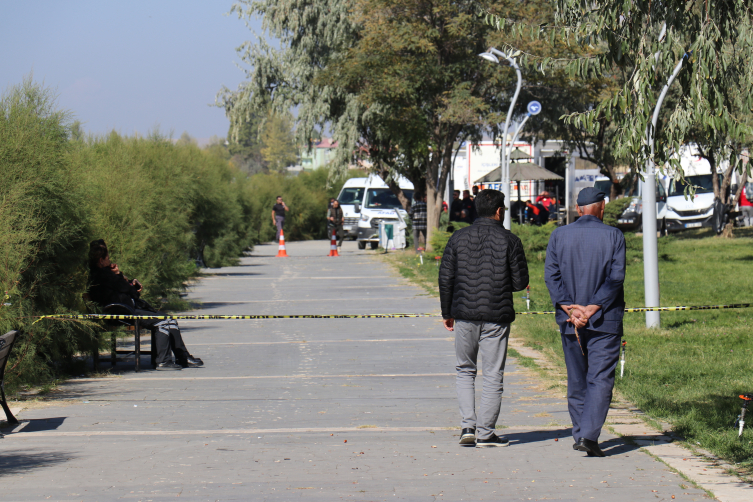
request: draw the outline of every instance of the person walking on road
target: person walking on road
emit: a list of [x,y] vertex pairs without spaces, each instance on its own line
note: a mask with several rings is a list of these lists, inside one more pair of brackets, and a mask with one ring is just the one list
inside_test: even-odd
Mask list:
[[344,222],[344,214],[338,200],[334,199],[331,206],[328,210],[327,215],[327,221],[328,237],[331,238],[333,230],[335,230],[338,238],[338,242],[337,246],[339,252],[342,245],[344,230],[343,226]]
[[416,198],[410,212],[414,244],[414,249],[418,251],[420,244],[419,239],[422,234],[425,246],[426,245],[427,227],[427,212],[426,197],[420,193]]
[[280,238],[280,234],[283,230],[286,213],[289,209],[284,202],[281,196],[276,197],[276,203],[272,209],[272,222],[274,226],[275,224],[277,230],[276,233],[275,241],[278,242]]
[[592,187],[587,187],[580,191],[577,200],[577,211],[580,217],[575,223],[556,229],[551,235],[546,254],[545,279],[556,312],[556,320],[559,325],[568,377],[567,399],[569,412],[573,426],[574,449],[585,452],[590,456],[605,457],[597,442],[611,401],[623,330],[624,300],[623,284],[625,276],[626,258],[625,240],[621,231],[602,222],[606,194]]
[[[456,368],[456,383],[461,419],[461,445],[481,447],[507,446],[508,440],[495,434],[496,423],[500,413],[504,371],[510,325],[514,321],[513,292],[525,289],[529,281],[527,264],[522,244],[519,238],[503,227],[504,211],[504,193],[488,189],[480,192],[474,201],[478,217],[472,225],[454,232],[446,245],[439,273],[440,299],[444,328],[455,332]],[[478,417],[475,405],[475,380],[477,373],[477,358],[480,351],[482,361],[483,385]]]

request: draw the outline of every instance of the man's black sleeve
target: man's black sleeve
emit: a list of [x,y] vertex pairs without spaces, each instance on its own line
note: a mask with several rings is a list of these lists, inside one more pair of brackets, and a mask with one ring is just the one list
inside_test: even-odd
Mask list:
[[442,316],[445,319],[453,318],[451,314],[455,280],[456,270],[456,262],[457,258],[454,246],[454,242],[453,235],[448,242],[442,258],[439,274],[439,287]]
[[514,236],[513,237],[508,248],[508,255],[513,291],[520,291],[526,288],[529,283],[529,279],[527,262],[523,248],[522,243],[518,237]]

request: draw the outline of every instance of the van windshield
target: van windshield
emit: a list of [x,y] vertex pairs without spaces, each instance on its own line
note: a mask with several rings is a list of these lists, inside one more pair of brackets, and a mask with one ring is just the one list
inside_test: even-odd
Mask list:
[[[669,191],[669,196],[683,196],[685,193],[685,188],[689,186],[695,186],[695,194],[709,193],[713,193],[713,183],[712,174],[704,175],[687,176],[684,183],[676,180],[672,180]],[[722,175],[718,174],[720,186],[722,182]]]
[[602,192],[604,192],[608,197],[610,194],[611,188],[612,184],[613,184],[611,180],[607,179],[608,180],[597,180],[594,185],[594,188]]
[[[368,189],[367,195],[366,206],[368,208],[390,209],[399,208],[403,208],[396,196],[392,193],[390,189],[379,189]],[[413,194],[413,190],[403,190],[404,195],[408,198],[409,204]]]
[[353,187],[351,188],[343,188],[339,196],[338,200],[341,205],[346,204],[350,204],[361,203],[362,201],[364,189],[363,187]]

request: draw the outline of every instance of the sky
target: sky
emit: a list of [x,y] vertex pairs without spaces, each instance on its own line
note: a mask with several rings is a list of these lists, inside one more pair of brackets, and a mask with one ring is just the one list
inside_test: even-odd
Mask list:
[[[74,119],[81,121],[87,133],[104,134],[114,130],[122,134],[147,133],[158,127],[161,132],[177,138],[185,131],[204,145],[212,135],[226,137],[229,123],[222,109],[211,106],[222,85],[234,90],[245,78],[245,72],[237,66],[242,62],[234,50],[244,42],[255,39],[255,34],[236,16],[226,16],[233,2],[229,0],[159,0],[99,1],[3,0],[0,4],[0,92],[4,94],[10,86],[19,84],[32,72],[34,81],[54,90],[58,97],[58,107],[72,113]],[[261,33],[261,20],[253,20],[255,33]]]

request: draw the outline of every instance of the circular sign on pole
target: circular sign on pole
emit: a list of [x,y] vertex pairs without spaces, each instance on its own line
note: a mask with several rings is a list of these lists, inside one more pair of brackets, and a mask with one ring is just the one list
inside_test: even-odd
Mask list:
[[542,108],[541,104],[537,101],[532,101],[528,103],[527,108],[528,113],[532,115],[536,115],[540,112]]

